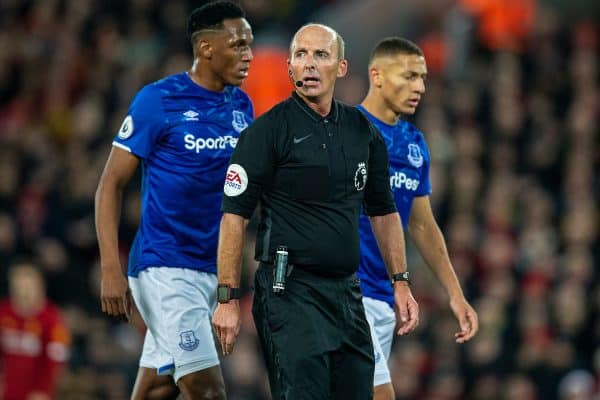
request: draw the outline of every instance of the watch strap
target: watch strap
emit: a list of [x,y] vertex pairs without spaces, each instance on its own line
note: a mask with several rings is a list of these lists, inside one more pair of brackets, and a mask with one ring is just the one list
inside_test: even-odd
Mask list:
[[392,286],[395,282],[401,281],[402,282],[406,282],[410,285],[410,273],[407,271],[405,271],[400,273],[392,274],[391,278],[391,282]]
[[230,287],[229,290],[229,299],[240,299],[241,297],[241,288],[236,288]]
[[218,284],[217,291],[217,302],[222,303],[226,303],[233,299],[241,299],[241,289],[232,287],[228,284]]

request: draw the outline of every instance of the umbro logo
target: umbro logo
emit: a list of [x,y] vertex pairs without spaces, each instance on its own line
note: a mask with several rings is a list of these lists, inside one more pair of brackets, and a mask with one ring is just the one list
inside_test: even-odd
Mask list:
[[186,117],[185,120],[188,121],[196,121],[198,120],[197,116],[200,114],[192,110],[189,110],[182,114]]
[[312,133],[305,136],[298,138],[294,137],[293,140],[294,144],[298,144],[309,138],[311,135],[312,137]]

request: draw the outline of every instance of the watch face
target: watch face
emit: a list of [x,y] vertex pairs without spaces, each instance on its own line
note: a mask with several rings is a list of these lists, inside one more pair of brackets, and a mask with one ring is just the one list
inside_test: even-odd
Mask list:
[[220,302],[227,302],[229,299],[229,287],[227,286],[218,286],[217,291],[217,301]]

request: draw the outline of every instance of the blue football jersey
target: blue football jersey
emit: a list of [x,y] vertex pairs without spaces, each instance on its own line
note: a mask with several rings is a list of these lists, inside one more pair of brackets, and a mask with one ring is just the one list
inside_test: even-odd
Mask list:
[[[356,107],[361,110],[381,133],[387,145],[389,155],[390,171],[390,183],[397,209],[401,217],[403,227],[406,228],[414,198],[418,196],[423,196],[431,194],[431,186],[429,178],[430,156],[423,134],[412,124],[406,121],[400,120],[393,126],[385,123],[375,117],[360,105]],[[362,212],[360,219],[359,227],[361,256],[358,273],[361,283],[361,289],[364,296],[384,301],[393,306],[394,302],[392,289],[387,271],[380,253],[367,216]]]
[[112,145],[127,150],[141,159],[142,169],[142,209],[140,225],[130,252],[128,275],[135,277],[140,271],[153,266],[181,267],[216,273],[216,260],[219,226],[222,213],[220,209],[226,170],[240,134],[253,120],[252,104],[248,96],[237,87],[227,87],[221,92],[213,92],[200,87],[184,72],[167,77],[142,88],[132,102],[120,129]]

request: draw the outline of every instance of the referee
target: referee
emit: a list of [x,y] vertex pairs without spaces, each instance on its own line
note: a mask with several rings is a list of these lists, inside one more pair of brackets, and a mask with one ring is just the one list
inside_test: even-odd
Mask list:
[[[241,255],[247,223],[259,201],[261,205],[255,257],[261,263],[256,273],[253,314],[267,364],[273,399],[325,399],[363,400],[372,398],[374,366],[373,347],[362,303],[359,282],[355,275],[359,261],[358,223],[361,205],[371,218],[371,223],[390,275],[406,271],[403,234],[390,189],[387,148],[382,138],[360,111],[333,100],[335,80],[346,75],[347,68],[342,37],[331,28],[318,24],[307,24],[295,34],[290,47],[289,74],[297,89],[291,97],[275,106],[242,133],[231,160],[225,183],[218,253],[218,305],[213,318],[213,324],[225,355],[231,352],[240,327],[239,290]],[[408,332],[418,324],[418,307],[407,285],[395,285],[395,300],[401,322]],[[288,256],[281,289],[273,289],[275,254],[280,246],[285,246]]]

